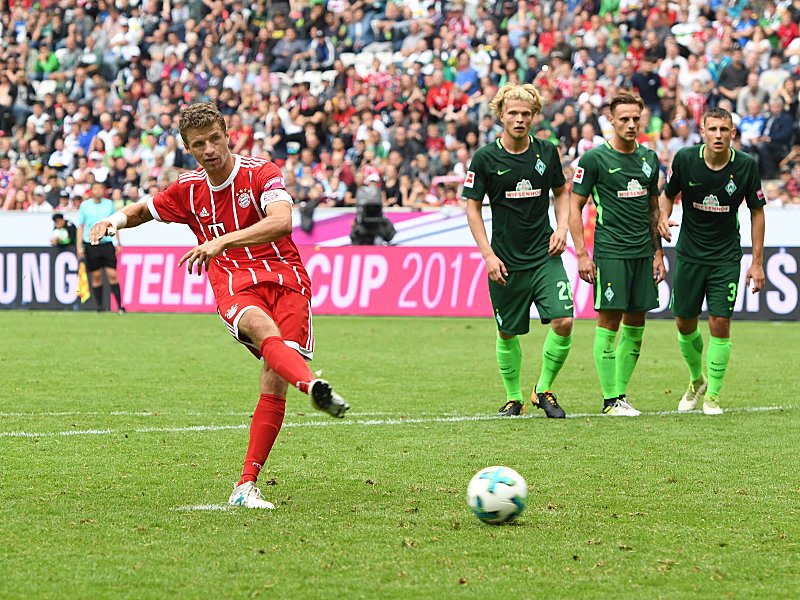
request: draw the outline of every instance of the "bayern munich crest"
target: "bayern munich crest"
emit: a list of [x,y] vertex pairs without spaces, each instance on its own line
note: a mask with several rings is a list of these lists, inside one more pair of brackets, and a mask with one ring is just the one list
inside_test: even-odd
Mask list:
[[241,208],[246,208],[250,205],[251,199],[249,189],[244,191],[240,192],[237,199],[238,203]]

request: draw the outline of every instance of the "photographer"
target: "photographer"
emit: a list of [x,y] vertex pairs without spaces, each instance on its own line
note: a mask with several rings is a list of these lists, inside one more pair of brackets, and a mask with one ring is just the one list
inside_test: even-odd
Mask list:
[[70,250],[75,251],[77,228],[72,222],[66,220],[62,213],[54,213],[52,217],[54,225],[53,228],[53,234],[50,240],[50,245],[56,247],[59,251]]

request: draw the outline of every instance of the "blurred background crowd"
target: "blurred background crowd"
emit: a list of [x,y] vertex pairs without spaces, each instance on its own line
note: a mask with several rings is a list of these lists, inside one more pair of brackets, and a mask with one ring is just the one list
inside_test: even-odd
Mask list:
[[545,98],[543,114],[536,119],[534,134],[558,145],[568,182],[578,157],[611,135],[607,102],[619,89],[637,90],[647,107],[639,141],[657,150],[666,173],[676,150],[699,142],[700,116],[707,107],[720,105],[733,112],[739,135],[734,146],[757,157],[770,204],[800,207],[800,138],[798,134],[800,59],[800,0],[593,0],[487,1],[203,0],[0,0],[0,209],[67,212],[91,195],[92,183],[99,180],[118,206],[150,197],[197,164],[183,149],[177,128],[180,106],[197,101],[214,101],[225,115],[234,152],[269,157],[282,167],[291,194],[308,205],[353,206],[360,189],[379,190],[385,205],[418,209],[461,205],[459,186],[475,149],[494,140],[499,130],[488,106],[498,88],[509,82],[533,82]]

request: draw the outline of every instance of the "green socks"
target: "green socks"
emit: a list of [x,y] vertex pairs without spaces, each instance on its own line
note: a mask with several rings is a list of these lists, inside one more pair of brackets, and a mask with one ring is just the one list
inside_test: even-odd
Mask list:
[[511,339],[505,340],[498,335],[496,339],[496,356],[498,365],[506,392],[507,400],[515,400],[522,401],[520,377],[522,354],[519,340],[517,336]]
[[[496,355],[498,365],[506,392],[507,400],[514,400],[523,401],[520,375],[522,359],[521,347],[518,337],[506,340],[498,335],[496,339]],[[572,336],[563,337],[557,334],[551,328],[543,345],[542,356],[542,366],[536,389],[542,391],[550,390],[557,375],[565,362],[571,348]]]
[[604,400],[618,397],[616,382],[616,359],[615,346],[616,332],[597,326],[593,346],[593,352],[599,379]]
[[702,357],[704,344],[702,336],[698,328],[692,333],[685,335],[678,333],[679,345],[681,353],[689,369],[691,382],[695,382],[702,378]]
[[540,375],[536,387],[536,391],[544,391],[551,390],[554,380],[565,362],[571,348],[572,336],[562,337],[550,329],[543,346],[542,353],[542,363]]
[[719,338],[711,336],[709,343],[706,360],[707,364],[708,382],[708,388],[706,394],[715,397],[719,395],[722,383],[728,364],[731,351],[731,338]]
[[627,386],[632,376],[639,358],[644,330],[644,326],[637,327],[621,324],[620,329],[621,334],[619,342],[616,349],[616,363],[615,367],[616,381],[616,396],[625,395],[627,390]]

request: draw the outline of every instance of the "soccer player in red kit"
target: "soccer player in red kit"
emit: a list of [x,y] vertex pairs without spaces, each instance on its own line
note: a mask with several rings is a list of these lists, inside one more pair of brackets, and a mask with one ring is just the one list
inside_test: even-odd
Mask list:
[[349,406],[324,379],[315,379],[305,360],[313,357],[314,341],[310,306],[311,283],[291,236],[293,200],[286,190],[281,172],[275,164],[264,159],[231,154],[224,118],[212,103],[201,103],[188,106],[181,111],[179,129],[185,146],[201,166],[197,170],[181,174],[176,182],[147,202],[132,204],[96,224],[89,233],[92,244],[124,227],[134,227],[151,220],[187,224],[196,235],[199,243],[179,260],[179,267],[186,263],[189,273],[206,271],[217,302],[219,314],[231,334],[264,363],[260,377],[260,397],[252,418],[249,443],[241,477],[229,499],[230,505],[271,509],[275,507],[263,498],[255,483],[282,425],[285,409],[285,398],[289,383],[309,395],[314,406],[336,417],[342,418]]

